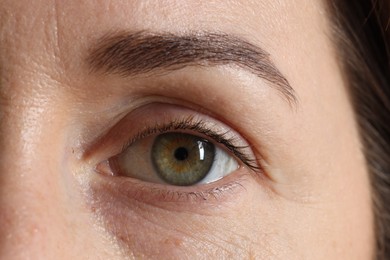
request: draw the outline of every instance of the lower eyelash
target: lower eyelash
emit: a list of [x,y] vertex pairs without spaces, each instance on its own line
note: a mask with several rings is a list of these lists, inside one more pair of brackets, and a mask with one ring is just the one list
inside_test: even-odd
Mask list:
[[160,202],[169,203],[174,203],[177,208],[181,203],[185,206],[195,202],[198,205],[203,203],[220,205],[222,201],[230,198],[229,194],[233,196],[240,191],[245,190],[243,183],[245,179],[243,176],[239,177],[236,176],[233,180],[230,180],[216,187],[205,185],[192,186],[190,190],[187,186],[185,190],[176,186],[165,185],[145,183],[135,180],[130,180],[127,178],[123,177],[123,180],[116,189],[122,193],[126,199],[130,198],[133,200],[140,201],[147,204],[156,204],[156,206],[161,206]]

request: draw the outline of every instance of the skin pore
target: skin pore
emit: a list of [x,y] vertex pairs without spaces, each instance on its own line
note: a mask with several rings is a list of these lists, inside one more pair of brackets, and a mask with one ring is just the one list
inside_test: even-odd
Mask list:
[[[0,258],[11,259],[99,258],[103,259],[142,258],[183,259],[220,257],[231,258],[280,259],[370,259],[374,254],[374,234],[370,184],[351,106],[329,35],[329,23],[323,3],[318,1],[194,1],[37,1],[32,5],[22,1],[3,1],[0,8],[0,141],[2,148],[0,159]],[[225,177],[210,183],[181,187],[147,181],[137,172],[137,178],[127,177],[111,168],[112,157],[127,151],[129,145],[143,140],[140,136],[148,129],[158,128],[174,122],[188,122],[188,117],[200,120],[208,132],[197,128],[173,129],[203,136],[235,158],[240,167]],[[156,47],[150,36],[169,37],[171,44],[189,37],[203,45],[199,52],[187,54],[193,58],[189,62],[178,62],[188,48],[163,45],[176,59],[166,62],[170,57],[154,56],[145,51],[138,62],[165,59],[156,69],[138,70],[126,74],[95,61],[99,50],[107,51],[122,45],[125,66],[139,57],[139,49],[128,46],[143,42],[153,55]],[[209,133],[227,133],[233,147],[243,147],[243,159]],[[259,56],[244,51],[242,59],[222,46],[235,50],[250,46],[264,55]],[[267,66],[257,68],[250,58],[262,56]],[[254,170],[245,163],[246,159],[257,164]]]

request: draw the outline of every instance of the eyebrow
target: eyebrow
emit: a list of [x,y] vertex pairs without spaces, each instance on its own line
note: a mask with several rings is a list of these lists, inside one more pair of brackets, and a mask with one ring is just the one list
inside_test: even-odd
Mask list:
[[178,35],[170,33],[154,33],[143,31],[131,33],[118,33],[106,35],[99,39],[97,44],[91,48],[86,60],[92,73],[101,72],[109,74],[117,74],[124,77],[134,76],[154,72],[176,70],[189,66],[202,66],[207,67],[232,64],[248,71],[267,81],[278,90],[287,101],[291,104],[297,105],[297,98],[294,90],[287,80],[274,64],[270,58],[270,54],[258,46],[238,37],[221,33],[209,33],[205,32],[196,34],[182,35]]

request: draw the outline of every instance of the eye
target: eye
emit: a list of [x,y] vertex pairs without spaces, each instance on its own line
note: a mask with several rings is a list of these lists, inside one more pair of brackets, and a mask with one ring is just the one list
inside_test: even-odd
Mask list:
[[240,166],[233,155],[231,155],[212,140],[206,138],[192,133],[178,132],[168,132],[166,133],[156,134],[139,139],[127,147],[119,154],[109,159],[109,165],[114,174],[156,183],[163,183],[180,186],[188,186],[198,184],[214,182],[228,175],[236,170]]
[[107,183],[124,186],[122,189],[141,200],[159,201],[176,200],[171,197],[179,196],[178,200],[183,199],[185,194],[202,198],[209,196],[220,195],[233,187],[239,187],[245,176],[262,176],[263,171],[249,144],[243,136],[227,123],[219,120],[214,116],[204,114],[199,111],[176,105],[156,102],[144,105],[128,113],[122,118],[101,137],[97,143],[87,150],[85,160],[95,160],[95,172],[110,178],[104,178]]

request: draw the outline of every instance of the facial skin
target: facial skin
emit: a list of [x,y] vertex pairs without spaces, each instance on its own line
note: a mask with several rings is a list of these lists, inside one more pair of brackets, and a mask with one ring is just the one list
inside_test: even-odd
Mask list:
[[[29,1],[3,1],[0,5],[0,140],[2,150],[0,157],[0,259],[115,259],[130,258],[190,259],[199,258],[312,259],[371,259],[374,252],[373,218],[368,174],[362,153],[353,113],[331,41],[326,12],[322,1],[125,1],[35,1],[33,6]],[[236,159],[240,167],[224,178],[211,183],[179,187],[113,174],[107,160],[118,154],[129,139],[144,128],[186,116],[198,117],[213,127],[227,129],[237,143],[249,145],[244,151],[256,159],[260,171],[253,171],[221,144],[215,143]],[[214,62],[210,59],[151,71],[125,75],[101,67],[93,68],[89,58],[93,51],[102,47],[102,38],[109,39],[116,35],[128,36],[141,32],[146,35],[203,36],[209,34],[224,35],[250,43],[267,52],[270,60],[293,89],[296,100],[290,99],[280,86],[238,62]],[[128,166],[137,167],[137,176],[143,176],[141,163]]]

